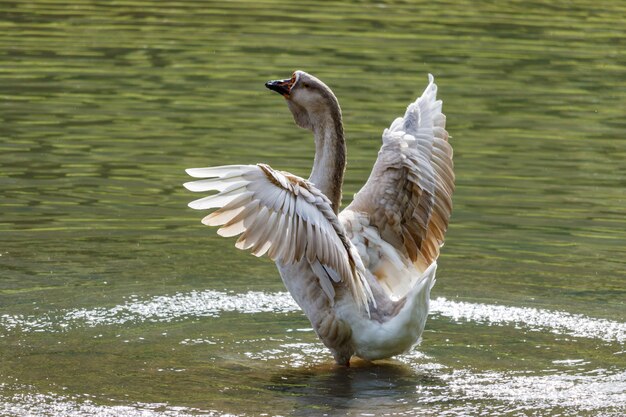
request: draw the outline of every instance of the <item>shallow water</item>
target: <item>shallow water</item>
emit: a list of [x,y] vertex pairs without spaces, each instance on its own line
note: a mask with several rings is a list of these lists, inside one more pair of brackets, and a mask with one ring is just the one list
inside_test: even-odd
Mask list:
[[[0,3],[0,96],[0,415],[86,416],[297,415],[620,415],[626,412],[626,147],[623,111],[626,106],[625,5],[615,1],[527,2],[236,2],[42,1]],[[440,260],[431,313],[421,345],[409,354],[373,365],[357,362],[351,369],[338,369],[284,289],[272,263],[235,250],[232,243],[199,224],[199,215],[185,206],[194,196],[182,189],[185,167],[261,162],[305,176],[311,167],[313,147],[309,134],[294,127],[283,100],[263,88],[265,80],[286,77],[295,69],[307,70],[325,80],[338,96],[344,112],[349,154],[344,205],[365,181],[379,145],[381,132],[425,86],[429,71],[436,76],[455,151],[457,187],[453,217]]]

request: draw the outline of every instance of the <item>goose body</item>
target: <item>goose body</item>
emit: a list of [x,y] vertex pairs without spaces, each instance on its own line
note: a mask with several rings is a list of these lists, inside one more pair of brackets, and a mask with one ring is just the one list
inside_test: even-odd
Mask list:
[[256,256],[267,255],[275,261],[284,284],[310,321],[321,341],[329,348],[338,364],[348,365],[353,354],[367,360],[387,358],[407,351],[420,340],[428,314],[430,291],[435,281],[436,264],[452,208],[451,198],[454,187],[452,149],[448,141],[441,101],[436,99],[437,87],[432,76],[423,94],[408,107],[403,117],[398,118],[383,133],[381,148],[369,179],[347,207],[339,213],[346,154],[340,107],[334,94],[322,81],[302,71],[296,71],[290,79],[267,82],[266,87],[284,96],[297,125],[313,131],[316,147],[313,169],[308,180],[272,168],[264,164],[226,166],[188,169],[188,174],[199,179],[185,184],[186,189],[197,192],[219,191],[189,204],[194,210],[216,209],[201,221],[206,225],[221,226],[217,233],[226,237],[240,235],[235,247],[249,250]]

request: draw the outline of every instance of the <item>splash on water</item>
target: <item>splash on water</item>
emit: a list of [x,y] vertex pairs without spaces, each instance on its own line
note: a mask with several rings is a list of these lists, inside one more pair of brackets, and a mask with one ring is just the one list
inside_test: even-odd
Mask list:
[[[86,399],[79,396],[67,396],[49,393],[5,394],[6,384],[0,384],[0,415],[5,416],[69,417],[89,416],[94,417],[117,417],[121,416],[130,417],[215,417],[219,416],[234,417],[236,414],[228,414],[211,410],[201,410],[185,407],[180,407],[157,403],[136,403],[128,405],[101,405],[88,398]],[[23,391],[29,391],[26,387],[21,387]]]
[[[262,313],[287,313],[299,311],[299,308],[287,292],[269,293],[253,291],[245,293],[229,293],[211,290],[195,292],[156,296],[145,300],[132,299],[122,304],[109,308],[78,309],[48,313],[41,315],[12,315],[6,314],[0,317],[0,333],[19,329],[24,332],[53,331],[64,331],[85,326],[90,327],[105,325],[124,325],[130,323],[153,322],[166,322],[201,317],[216,317],[225,312],[237,312],[245,314]],[[626,323],[589,317],[583,315],[542,309],[504,306],[448,300],[444,298],[438,298],[431,301],[431,316],[448,318],[456,322],[463,320],[491,325],[515,325],[531,331],[547,330],[555,334],[597,339],[607,342],[626,343]]]
[[[618,408],[622,405],[622,411],[626,411],[626,371],[610,371],[602,369],[597,369],[584,374],[565,374],[525,375],[521,372],[502,373],[498,372],[472,373],[465,370],[456,371],[444,377],[449,385],[450,392],[460,392],[462,397],[469,398],[473,400],[495,400],[510,404],[514,403],[519,404],[518,408],[527,412],[534,410],[541,409],[565,407],[587,412],[614,407]],[[428,401],[439,402],[438,398],[434,396]]]
[[431,302],[431,314],[440,315],[456,321],[463,320],[494,325],[516,325],[523,326],[532,330],[548,330],[555,334],[559,334],[587,338],[598,339],[608,342],[615,342],[622,343],[626,342],[626,323],[603,319],[593,318],[578,314],[541,309],[452,301],[442,298],[437,298]]

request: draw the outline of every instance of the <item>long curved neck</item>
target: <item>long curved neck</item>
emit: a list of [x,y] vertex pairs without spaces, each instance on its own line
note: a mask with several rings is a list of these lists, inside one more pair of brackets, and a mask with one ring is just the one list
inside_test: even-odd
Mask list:
[[328,197],[331,202],[334,212],[337,214],[341,203],[343,179],[346,162],[346,148],[343,131],[341,112],[337,104],[331,108],[328,114],[313,123],[313,132],[315,139],[315,143],[316,151],[312,170],[309,180]]

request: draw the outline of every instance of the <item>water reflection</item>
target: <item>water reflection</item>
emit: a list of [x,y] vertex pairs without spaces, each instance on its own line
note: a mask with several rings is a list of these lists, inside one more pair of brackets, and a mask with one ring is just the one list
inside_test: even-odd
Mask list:
[[624,404],[626,386],[624,371],[619,369],[596,369],[580,374],[566,370],[546,375],[523,372],[477,372],[467,369],[428,369],[428,365],[422,369],[391,361],[373,364],[361,362],[350,368],[323,366],[287,370],[273,375],[266,389],[294,399],[294,414],[299,416],[380,415],[430,415],[443,412],[447,415],[462,416],[470,414],[484,413],[488,415],[499,414],[515,409],[524,413],[542,411],[548,413],[559,413],[569,408],[584,413],[593,410],[610,410],[618,404]]
[[322,365],[311,368],[290,369],[274,374],[271,378],[267,390],[277,391],[294,399],[297,403],[294,414],[299,416],[342,415],[349,413],[368,415],[379,415],[379,412],[396,408],[400,405],[406,405],[409,401],[414,404],[420,402],[420,391],[433,386],[440,386],[444,383],[442,379],[427,372],[420,372],[405,364],[392,361],[372,363],[355,360],[350,368],[340,367],[332,365]]

